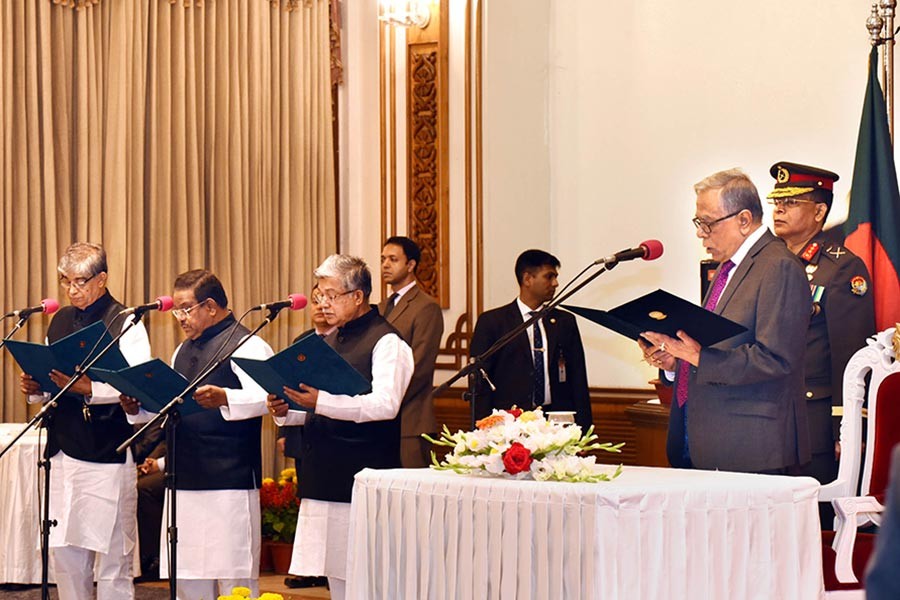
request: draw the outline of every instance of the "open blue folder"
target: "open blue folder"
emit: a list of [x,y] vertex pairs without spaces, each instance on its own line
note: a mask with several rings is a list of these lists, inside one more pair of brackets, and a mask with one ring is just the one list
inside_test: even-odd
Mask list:
[[[157,413],[174,398],[183,392],[189,383],[184,377],[159,358],[131,367],[115,370],[92,368],[88,373],[112,385],[123,394],[137,398],[146,411]],[[178,406],[180,414],[185,416],[205,410],[188,394],[183,403]]]
[[[283,391],[284,387],[296,389],[300,383],[334,394],[351,396],[371,392],[371,383],[350,365],[316,333],[310,332],[282,351],[265,360],[257,360],[246,358],[232,358],[234,362],[268,392],[286,400]],[[293,402],[287,401],[291,408],[297,410],[307,410]]]
[[[49,373],[54,369],[69,375],[74,374],[76,367],[86,361],[88,353],[96,347],[97,352],[106,347],[112,339],[103,322],[98,321],[48,345],[30,342],[9,340],[6,346],[23,371],[31,376],[40,384],[42,391],[55,394],[61,390],[49,377]],[[105,369],[116,370],[129,366],[116,343],[95,365]]]

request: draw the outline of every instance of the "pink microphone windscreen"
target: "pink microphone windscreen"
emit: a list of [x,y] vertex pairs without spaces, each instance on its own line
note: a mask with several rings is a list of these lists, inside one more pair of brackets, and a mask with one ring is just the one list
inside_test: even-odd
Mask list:
[[298,310],[302,309],[306,307],[308,302],[307,297],[303,294],[290,294],[289,298],[291,302],[290,310]]
[[47,298],[41,301],[41,305],[43,306],[43,312],[46,314],[52,314],[56,312],[60,307],[59,303],[56,299],[52,298]]
[[643,260],[654,260],[660,257],[663,253],[663,244],[658,240],[646,240],[639,245],[647,250]]
[[172,309],[174,305],[173,298],[170,296],[160,296],[156,299],[159,304],[159,311],[163,312],[168,311]]

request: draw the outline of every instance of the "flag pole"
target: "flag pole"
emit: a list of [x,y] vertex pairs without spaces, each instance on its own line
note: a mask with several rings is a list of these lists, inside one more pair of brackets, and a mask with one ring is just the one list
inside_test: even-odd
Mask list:
[[881,13],[884,20],[884,33],[883,37],[884,47],[882,56],[883,68],[883,84],[888,121],[888,126],[893,142],[893,109],[894,105],[893,88],[893,76],[894,68],[893,64],[894,52],[894,23],[895,9],[897,4],[896,0],[880,0]]

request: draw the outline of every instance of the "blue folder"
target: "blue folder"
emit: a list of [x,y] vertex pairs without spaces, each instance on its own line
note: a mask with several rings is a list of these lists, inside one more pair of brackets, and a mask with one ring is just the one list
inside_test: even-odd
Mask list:
[[[174,398],[183,392],[190,382],[162,360],[156,358],[150,361],[131,367],[115,370],[91,368],[89,374],[105,381],[114,386],[123,394],[137,398],[146,411],[157,413]],[[205,410],[188,394],[183,403],[179,405],[179,414],[186,416]]]
[[[74,374],[76,367],[86,361],[88,353],[96,347],[96,353],[106,347],[113,339],[103,322],[98,321],[48,345],[38,343],[9,340],[6,346],[23,371],[31,376],[40,384],[42,391],[55,394],[61,390],[49,377],[49,373],[54,369],[69,375]],[[116,343],[95,365],[105,369],[116,370],[129,366]]]
[[[282,351],[265,360],[258,360],[246,358],[232,358],[234,362],[268,392],[286,400],[283,391],[284,387],[295,389],[302,383],[323,391],[338,395],[356,395],[371,392],[371,383],[350,365],[315,332],[310,332]],[[292,402],[288,400],[290,407],[295,410],[308,410]]]

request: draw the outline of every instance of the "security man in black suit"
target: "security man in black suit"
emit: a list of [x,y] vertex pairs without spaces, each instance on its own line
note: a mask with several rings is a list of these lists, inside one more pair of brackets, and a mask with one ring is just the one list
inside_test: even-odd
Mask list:
[[[545,411],[574,411],[576,423],[585,431],[593,424],[583,346],[574,315],[555,309],[486,361],[485,371],[496,389],[492,390],[482,379],[476,394],[475,419],[489,415],[492,409],[507,409],[515,405],[526,410],[539,406]],[[545,251],[531,249],[522,253],[516,261],[515,272],[520,289],[519,297],[510,304],[484,312],[477,321],[470,345],[470,355],[474,357],[486,351],[495,341],[527,319],[545,303],[552,299],[558,286],[559,259]]]
[[805,364],[805,392],[808,403],[810,439],[813,456],[811,464],[804,466],[801,473],[814,477],[824,485],[837,477],[843,373],[847,363],[855,351],[865,346],[865,339],[875,333],[874,302],[869,290],[871,285],[870,276],[862,260],[841,245],[829,242],[823,232],[823,226],[832,205],[834,183],[840,178],[837,174],[823,169],[787,162],[778,162],[769,169],[776,182],[768,198],[773,210],[774,231],[803,262],[809,280],[812,300],[812,313],[808,331]]

